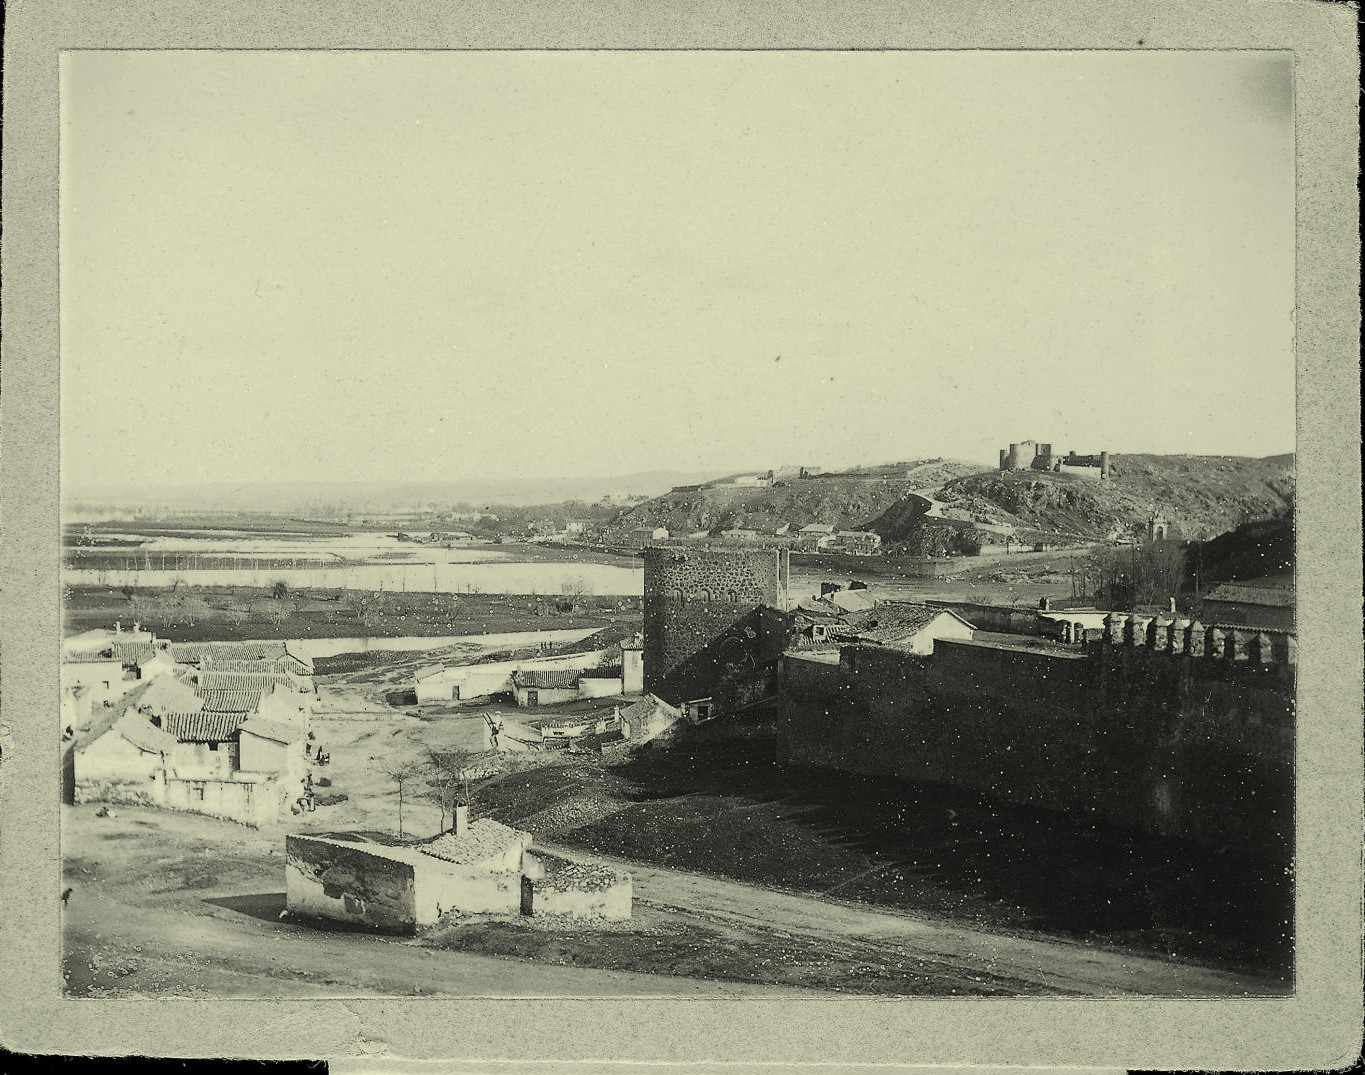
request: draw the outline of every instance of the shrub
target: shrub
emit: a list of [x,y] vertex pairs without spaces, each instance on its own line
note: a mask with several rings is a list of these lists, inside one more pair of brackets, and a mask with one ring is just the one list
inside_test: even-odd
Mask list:
[[327,777],[319,777],[315,782],[316,785],[320,787],[331,787],[332,783],[331,779]]
[[345,792],[337,792],[315,797],[316,804],[320,806],[328,806],[338,804],[347,800],[349,797]]

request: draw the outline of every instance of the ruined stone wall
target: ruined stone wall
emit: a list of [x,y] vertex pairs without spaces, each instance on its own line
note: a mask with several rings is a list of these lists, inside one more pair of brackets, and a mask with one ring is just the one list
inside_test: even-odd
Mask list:
[[725,655],[717,651],[743,620],[761,606],[786,607],[789,553],[785,550],[684,550],[646,548],[643,609],[645,690],[671,703],[709,696],[721,677]]
[[949,783],[1044,808],[1089,811],[1109,821],[1217,847],[1284,851],[1292,835],[1293,751],[1293,666],[1268,654],[1264,661],[1201,645],[1196,653],[1173,653],[1131,633],[1128,641],[1099,641],[1073,653],[1047,654],[940,641],[929,659],[869,647],[846,647],[840,667],[790,658],[783,660],[779,698],[779,760],[791,764]]
[[384,855],[382,847],[370,852],[363,844],[347,845],[290,834],[286,836],[286,901],[291,914],[366,926],[392,933],[409,934],[416,929],[414,866]]

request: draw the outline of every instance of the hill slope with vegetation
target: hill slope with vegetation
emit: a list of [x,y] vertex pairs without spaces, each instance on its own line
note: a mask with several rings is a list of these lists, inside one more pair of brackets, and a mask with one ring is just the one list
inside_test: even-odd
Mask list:
[[769,532],[788,525],[793,532],[812,523],[828,524],[842,530],[866,529],[892,506],[918,490],[933,489],[954,478],[984,470],[980,464],[937,459],[874,467],[809,478],[795,478],[776,482],[772,487],[741,487],[715,484],[692,490],[667,493],[623,513],[603,533],[608,543],[623,539],[633,530],[665,526],[673,536],[745,528]]
[[1111,479],[1100,483],[1075,476],[1033,471],[1001,472],[976,464],[938,459],[875,467],[748,488],[718,484],[662,495],[621,514],[603,531],[606,542],[626,541],[630,531],[664,526],[674,536],[743,528],[771,533],[785,525],[793,532],[810,523],[830,524],[839,529],[876,531],[887,546],[916,542],[926,527],[949,529],[975,526],[1034,537],[1048,535],[1083,540],[1123,539],[1146,532],[1148,520],[1156,513],[1186,539],[1207,539],[1255,521],[1283,518],[1292,510],[1295,484],[1293,455],[1267,458],[1135,454],[1111,456]]
[[1141,454],[1111,456],[1111,479],[1100,483],[1066,475],[1027,471],[972,475],[946,483],[937,498],[981,521],[1047,532],[1099,538],[1125,538],[1144,530],[1153,513],[1161,516],[1187,538],[1208,538],[1256,520],[1281,518],[1292,510],[1295,484],[1292,455],[1269,458]]

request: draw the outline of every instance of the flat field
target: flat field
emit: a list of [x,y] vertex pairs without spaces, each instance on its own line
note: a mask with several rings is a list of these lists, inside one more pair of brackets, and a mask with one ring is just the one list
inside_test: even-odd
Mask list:
[[605,627],[616,621],[638,618],[637,599],[590,597],[579,599],[576,612],[559,612],[552,599],[491,594],[415,593],[309,589],[292,590],[278,599],[266,588],[221,586],[168,589],[137,589],[131,595],[111,586],[70,586],[64,605],[64,630],[69,635],[97,627],[110,627],[116,620],[141,622],[144,628],[177,641],[229,641],[269,638],[423,637]]

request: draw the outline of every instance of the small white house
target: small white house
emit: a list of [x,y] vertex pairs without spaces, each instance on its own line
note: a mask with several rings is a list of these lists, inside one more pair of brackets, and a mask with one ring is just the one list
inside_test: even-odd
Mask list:
[[574,669],[530,669],[514,672],[512,678],[513,691],[517,706],[531,707],[560,704],[581,698],[579,683],[583,671]]
[[919,655],[932,654],[935,639],[970,640],[974,637],[975,627],[951,610],[921,604],[896,602],[883,604],[872,611],[852,633],[857,641],[872,643]]
[[98,652],[68,654],[63,660],[60,667],[60,686],[64,691],[71,688],[84,687],[88,689],[92,707],[98,708],[106,704],[112,704],[137,685],[136,680],[126,679],[123,662],[118,658]]

